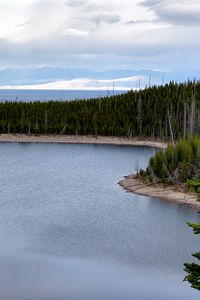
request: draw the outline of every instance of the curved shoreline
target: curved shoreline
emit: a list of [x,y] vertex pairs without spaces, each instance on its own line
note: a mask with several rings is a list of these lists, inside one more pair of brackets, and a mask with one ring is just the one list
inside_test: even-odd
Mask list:
[[[167,143],[162,141],[148,139],[130,138],[119,137],[97,136],[83,136],[53,135],[36,135],[14,134],[0,134],[0,143],[49,143],[56,144],[54,143],[63,144],[93,144],[106,145],[129,146],[143,146],[164,149],[167,147]],[[196,196],[188,193],[184,193],[177,191],[172,187],[169,187],[157,184],[152,186],[145,186],[143,181],[133,178],[133,176],[126,176],[124,180],[120,181],[118,184],[128,192],[130,192],[141,195],[146,196],[165,199],[166,200],[191,207],[196,209],[200,209],[200,203],[196,201]]]
[[129,175],[131,176],[126,176],[124,180],[120,181],[118,184],[124,189],[128,192],[129,192],[140,195],[157,198],[163,199],[172,202],[190,207],[194,209],[200,210],[200,202],[196,201],[197,197],[195,193],[191,192],[184,192],[178,191],[176,187],[163,185],[162,183],[149,184],[144,182],[143,180],[135,178],[133,175]]
[[0,142],[25,143],[49,143],[72,144],[104,144],[111,145],[138,146],[142,146],[153,147],[163,149],[167,148],[167,143],[161,141],[146,139],[144,140],[137,138],[111,137],[105,136],[92,136],[60,135],[36,135],[14,134],[0,134]]

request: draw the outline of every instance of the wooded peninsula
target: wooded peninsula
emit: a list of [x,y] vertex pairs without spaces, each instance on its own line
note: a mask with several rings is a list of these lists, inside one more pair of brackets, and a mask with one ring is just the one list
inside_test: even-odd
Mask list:
[[185,138],[190,135],[198,133],[200,129],[197,124],[200,124],[200,83],[189,81],[182,84],[171,82],[163,86],[154,86],[138,91],[130,91],[125,94],[97,99],[69,101],[69,102],[58,101],[40,102],[4,102],[0,103],[0,133],[25,134],[29,134],[82,135],[109,136],[140,137],[173,141],[179,138]]

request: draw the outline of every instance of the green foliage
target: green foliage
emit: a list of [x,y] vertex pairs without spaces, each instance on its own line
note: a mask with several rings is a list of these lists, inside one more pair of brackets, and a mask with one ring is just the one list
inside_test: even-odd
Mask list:
[[[189,282],[194,289],[200,290],[200,265],[199,265],[195,263],[185,263],[184,266],[185,266],[185,270],[188,274],[185,278],[184,280]],[[194,223],[188,223],[188,224],[193,230],[194,234],[200,234],[200,223],[192,224]],[[200,185],[200,180],[192,179],[194,180],[191,180],[187,183],[189,184],[198,190],[198,188]],[[193,258],[194,257],[198,260],[200,260],[200,252],[193,254]],[[200,191],[198,191],[198,195],[200,195]]]
[[193,223],[188,222],[188,225],[193,228],[194,235],[195,234],[200,234],[200,223],[193,224]]
[[185,281],[188,281],[191,285],[191,287],[196,289],[199,290],[200,290],[200,265],[194,263],[188,264],[190,263],[186,263],[185,265],[184,263],[185,269],[185,271],[189,274],[185,277]]
[[146,178],[148,174],[147,173],[145,170],[141,169],[139,171],[139,175],[138,173],[139,177],[144,178]]
[[187,184],[188,186],[193,188],[196,192],[200,192],[200,180],[198,179],[192,178],[192,179],[187,181]]
[[[0,103],[0,133],[48,134],[66,134],[118,136],[124,136],[131,137],[136,136],[156,138],[169,140],[171,135],[170,131],[168,113],[169,111],[171,125],[175,139],[184,137],[189,135],[191,131],[190,126],[192,101],[195,89],[195,98],[196,100],[194,121],[195,125],[200,123],[200,83],[190,82],[179,84],[172,82],[160,87],[155,86],[139,91],[131,91],[125,94],[98,99],[84,100],[80,100],[68,102],[57,101],[25,103],[26,102],[10,102]],[[200,151],[198,150],[199,159],[200,157]],[[187,154],[190,155],[190,148]],[[194,130],[198,131],[198,127]]]
[[190,187],[192,187],[196,189],[198,186],[199,188],[200,183],[199,180],[193,178],[193,179],[187,181],[187,185]]
[[193,179],[195,178],[192,179],[187,181],[187,186],[190,187],[197,192],[197,201],[199,201],[200,203],[200,179]]
[[[189,282],[194,289],[200,290],[200,265],[199,265],[195,263],[185,263],[184,265],[185,269],[184,269],[188,274],[185,278],[184,280]],[[194,224],[188,223],[189,226],[192,227],[195,234],[200,234],[200,223]],[[199,260],[200,260],[200,252],[193,254],[193,258],[194,257]]]
[[200,162],[199,158],[200,144],[200,136],[192,136],[185,140],[181,140],[175,145],[169,145],[165,151],[158,151],[155,156],[151,158],[149,163],[151,168],[147,167],[147,172],[151,175],[152,170],[156,177],[164,181],[168,180],[174,183],[186,183],[187,186],[195,188],[196,192],[200,191]]

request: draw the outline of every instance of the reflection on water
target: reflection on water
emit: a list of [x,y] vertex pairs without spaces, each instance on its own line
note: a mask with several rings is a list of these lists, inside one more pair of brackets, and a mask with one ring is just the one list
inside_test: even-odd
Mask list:
[[188,284],[181,282],[184,276],[183,263],[191,259],[191,254],[199,249],[198,237],[193,236],[185,221],[199,221],[199,216],[195,211],[157,199],[153,199],[126,193],[116,184],[123,176],[134,171],[135,162],[138,161],[139,167],[144,167],[154,150],[141,147],[136,148],[126,147],[82,145],[5,144],[0,144],[0,187],[1,191],[0,208],[0,238],[1,242],[0,265],[0,300],[60,300],[64,299],[75,300],[105,299],[170,300],[196,300],[199,295],[195,290],[190,289]]

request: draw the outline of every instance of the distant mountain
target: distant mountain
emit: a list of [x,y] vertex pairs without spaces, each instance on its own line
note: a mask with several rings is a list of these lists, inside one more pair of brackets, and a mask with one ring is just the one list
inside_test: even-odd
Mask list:
[[105,90],[109,93],[113,93],[116,90],[127,90],[134,89],[137,87],[141,87],[138,83],[142,81],[144,83],[147,79],[148,78],[143,76],[139,76],[125,77],[113,79],[99,79],[83,78],[79,78],[68,80],[57,81],[53,81],[49,83],[36,84],[28,85],[29,84],[23,85],[12,85],[0,86],[0,89],[9,89],[32,90],[73,90]]
[[132,88],[134,88],[140,84],[141,88],[150,84],[162,84],[162,82],[169,82],[170,80],[174,80],[180,82],[195,78],[198,80],[200,77],[200,70],[187,70],[183,71],[179,70],[175,70],[170,72],[166,72],[149,70],[140,70],[122,69],[99,71],[95,71],[84,69],[57,68],[42,67],[44,68],[13,69],[8,69],[0,70],[0,86],[8,86],[15,85],[13,86],[46,84],[56,82],[65,81],[69,81],[80,78],[84,79],[93,80],[117,80],[123,78],[135,78],[135,82]]
[[14,85],[35,84],[48,83],[57,81],[70,80],[80,78],[84,78],[97,79],[101,80],[105,79],[105,80],[130,77],[142,75],[140,76],[147,76],[149,77],[151,73],[155,79],[162,78],[162,73],[153,71],[143,70],[138,71],[130,70],[113,70],[99,71],[95,71],[84,69],[79,69],[57,68],[53,68],[43,67],[45,68],[29,69],[10,69],[0,70],[0,85]]

